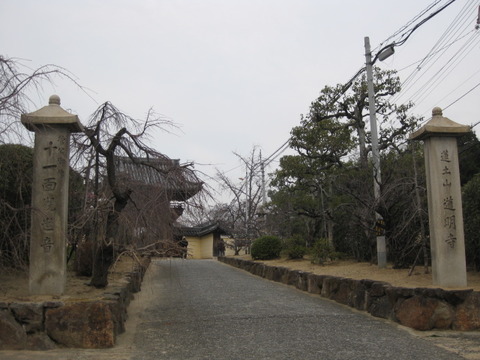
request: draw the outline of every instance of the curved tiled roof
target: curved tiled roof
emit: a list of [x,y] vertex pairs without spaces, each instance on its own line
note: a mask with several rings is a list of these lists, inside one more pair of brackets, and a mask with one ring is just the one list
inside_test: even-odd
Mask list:
[[175,232],[179,235],[184,236],[190,236],[199,237],[204,236],[213,232],[218,232],[221,234],[227,234],[227,231],[220,226],[218,222],[211,222],[192,227],[183,226],[179,226],[175,228]]
[[203,183],[198,179],[193,170],[179,164],[179,160],[170,159],[166,156],[162,158],[142,158],[116,157],[116,167],[119,175],[135,183],[142,185],[150,185],[158,187],[169,194],[170,201],[185,201],[196,194],[202,189]]

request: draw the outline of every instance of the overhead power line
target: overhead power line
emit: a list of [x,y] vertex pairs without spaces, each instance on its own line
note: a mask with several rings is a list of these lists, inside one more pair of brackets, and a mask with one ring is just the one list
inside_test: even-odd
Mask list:
[[456,103],[467,95],[480,86],[480,83],[479,83],[465,93],[454,101],[445,107],[444,106],[443,110],[448,109],[448,108]]
[[[399,40],[390,43],[380,48],[372,61],[372,64],[376,62],[379,56],[383,51],[392,46],[402,46],[411,36],[411,35],[423,25],[456,1],[457,0],[449,0],[447,3],[431,13],[427,17],[416,23],[410,30],[406,30],[429,11],[441,2],[441,0],[437,0],[432,3],[423,10],[405,25],[392,35],[381,43],[379,46],[381,46],[390,40],[401,34]],[[366,68],[362,67],[342,86],[341,90],[334,99],[331,100],[331,104],[337,102],[350,88],[356,79],[364,72]],[[268,157],[261,162],[265,165],[268,165],[289,147],[290,139],[289,139],[284,143]]]
[[285,151],[289,148],[290,140],[290,138],[285,142],[276,150],[268,157],[263,160],[262,163],[266,166],[270,164],[273,161]]
[[404,44],[416,30],[444,10],[449,6],[455,2],[457,0],[451,0],[446,4],[442,7],[432,13],[426,18],[421,21],[412,28],[408,34],[404,35],[402,35],[403,39],[397,42],[395,42],[395,46],[400,46]]
[[[414,84],[413,80],[419,73],[422,69],[423,72],[420,78],[438,61],[454,43],[468,35],[471,31],[464,35],[460,34],[454,41],[450,40],[456,36],[461,29],[466,30],[465,24],[466,26],[469,11],[469,7],[467,3],[464,7],[440,37],[436,43],[423,59],[420,62],[414,71],[402,82],[402,87],[404,94]],[[448,42],[450,46],[444,46],[442,45]],[[429,62],[430,66],[426,67]]]
[[[446,63],[435,73],[431,76],[419,90],[411,96],[419,99],[415,102],[421,103],[429,93],[436,87],[459,65],[472,50],[474,50],[476,45],[480,42],[480,38],[475,39],[471,38],[468,42],[463,45],[461,49],[448,59]],[[476,42],[472,41],[476,40]]]
[[[422,106],[427,100],[432,101],[432,94],[437,93],[441,100],[435,99],[435,103],[426,108],[430,108],[438,105],[446,98],[454,93],[461,86],[458,86],[447,94],[441,94],[437,91],[442,88],[439,86],[444,83],[447,77],[452,78],[453,73],[467,57],[472,51],[477,49],[480,41],[478,32],[471,28],[474,23],[478,21],[477,14],[478,0],[466,0],[458,13],[431,49],[422,59],[407,67],[406,68],[416,65],[414,69],[405,79],[401,85],[402,91],[393,96],[389,100],[390,102],[406,104],[411,103],[416,105],[409,110],[411,111]],[[470,74],[470,78],[463,82],[472,81],[475,74]],[[460,40],[466,40],[456,46],[452,46],[460,42]]]
[[397,70],[397,72],[401,72],[413,66],[417,65],[416,69],[418,69],[422,66],[418,65],[421,64],[424,60],[429,58],[450,47],[454,44],[461,40],[462,40],[473,32],[475,31],[473,29],[472,31],[461,36],[461,37],[454,40],[443,47],[433,52],[429,52],[426,56],[421,59],[414,62],[402,68]]
[[444,10],[449,6],[455,2],[457,0],[450,0],[449,2],[437,10],[435,11],[415,25],[407,34],[407,32],[402,34],[399,41],[396,41],[392,43],[385,46],[378,51],[371,64],[375,63],[381,53],[389,47],[394,46],[400,46],[404,44],[416,30]]
[[398,35],[404,31],[416,21],[424,15],[439,3],[443,0],[436,0],[431,4],[429,5],[406,24],[404,25],[398,30],[393,34],[386,39],[381,43],[374,50],[375,52],[378,48],[382,48],[384,44],[388,43],[389,41],[390,40],[394,38]]

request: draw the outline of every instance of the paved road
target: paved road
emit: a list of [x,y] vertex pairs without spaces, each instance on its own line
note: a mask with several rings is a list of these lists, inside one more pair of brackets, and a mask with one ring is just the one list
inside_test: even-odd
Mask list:
[[463,358],[438,347],[430,342],[412,335],[395,325],[284,285],[262,279],[215,261],[203,260],[155,260],[146,275],[142,291],[129,308],[130,318],[127,323],[127,333],[121,336],[116,348],[104,350],[57,350],[45,352],[0,352],[0,359],[25,360],[60,359],[64,360],[109,359],[123,360],[198,359],[303,359],[419,359],[452,360]]

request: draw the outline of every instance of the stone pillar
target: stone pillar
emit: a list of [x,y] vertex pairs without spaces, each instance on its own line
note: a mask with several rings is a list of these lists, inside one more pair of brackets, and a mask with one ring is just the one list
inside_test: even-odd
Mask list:
[[470,131],[470,127],[456,123],[447,118],[443,117],[441,108],[435,107],[432,112],[432,119],[409,137],[413,140],[423,140],[426,169],[430,240],[432,262],[433,284],[446,287],[467,287],[465,251],[463,219],[457,138]]
[[77,116],[69,113],[60,107],[60,98],[53,94],[49,100],[49,105],[29,114],[22,114],[21,120],[28,130],[35,132],[32,196],[32,209],[29,274],[29,289],[31,295],[60,295],[64,293],[66,281],[66,247],[68,203],[69,163],[69,147],[70,133],[82,131],[82,126]]

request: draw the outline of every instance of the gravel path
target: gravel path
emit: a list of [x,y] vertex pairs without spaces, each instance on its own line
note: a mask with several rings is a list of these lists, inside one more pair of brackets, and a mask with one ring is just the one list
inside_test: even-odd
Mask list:
[[126,324],[127,332],[119,337],[118,343],[113,349],[97,350],[66,349],[43,352],[26,352],[0,351],[0,359],[10,360],[56,360],[100,360],[223,359],[316,359],[420,359],[451,360],[463,358],[390,323],[287,286],[262,279],[240,270],[212,260],[176,260],[153,260],[146,274],[142,290],[129,307],[129,319]]

